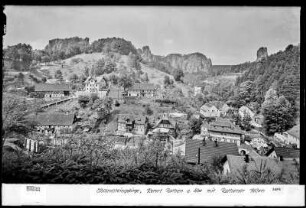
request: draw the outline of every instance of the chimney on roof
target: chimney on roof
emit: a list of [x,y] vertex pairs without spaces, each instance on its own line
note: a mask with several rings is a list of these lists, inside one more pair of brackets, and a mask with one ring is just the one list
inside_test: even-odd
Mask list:
[[280,155],[279,158],[280,161],[283,161],[284,160],[282,155]]
[[205,138],[203,138],[202,143],[203,146],[207,145],[206,144]]
[[215,147],[218,147],[218,141],[216,140],[213,142],[215,143]]
[[198,149],[198,164],[200,164],[200,146]]
[[246,154],[244,158],[244,161],[247,163],[249,163],[249,155]]

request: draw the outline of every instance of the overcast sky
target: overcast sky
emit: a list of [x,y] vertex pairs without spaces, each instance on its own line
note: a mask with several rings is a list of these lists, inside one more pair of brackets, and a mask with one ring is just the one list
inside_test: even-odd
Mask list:
[[43,49],[51,38],[65,38],[77,36],[84,38],[89,37],[91,42],[100,38],[113,37],[121,37],[132,42],[137,49],[148,44],[153,54],[160,55],[166,55],[170,53],[180,53],[184,54],[196,52],[200,52],[212,59],[212,64],[236,64],[256,60],[256,50],[262,46],[267,47],[269,55],[284,49],[287,45],[292,44],[297,45],[300,41],[300,8],[296,7],[173,7],[150,7],[132,6],[118,7],[112,6],[96,7],[57,7],[47,6],[43,7],[17,6],[7,6],[4,11],[7,18],[6,34],[4,38],[4,47],[20,43],[30,44],[35,49]]

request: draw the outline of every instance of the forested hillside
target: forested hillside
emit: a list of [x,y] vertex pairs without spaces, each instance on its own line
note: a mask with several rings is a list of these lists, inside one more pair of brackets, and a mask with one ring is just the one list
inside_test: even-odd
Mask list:
[[243,72],[241,76],[237,78],[233,94],[229,99],[228,104],[238,108],[244,105],[251,107],[251,109],[258,113],[262,113],[264,117],[264,127],[267,134],[272,135],[276,132],[283,132],[289,129],[299,122],[300,108],[300,46],[288,45],[284,51],[280,51],[256,62],[246,63],[232,67],[232,69],[237,69]]
[[299,99],[300,83],[300,46],[289,45],[285,50],[269,56],[265,59],[259,62],[245,63],[245,64],[233,66],[233,69],[240,69],[237,71],[245,71],[241,77],[237,78],[236,82],[236,86],[239,86],[243,83],[247,81],[251,81],[252,88],[251,93],[253,93],[253,98],[250,98],[250,101],[256,101],[262,104],[265,94],[273,84],[278,94],[279,95],[283,95],[291,104],[295,104],[295,100]]
[[80,54],[85,53],[87,54],[95,52],[99,52],[110,53],[108,52],[118,53],[122,55],[128,55],[131,53],[135,55],[137,54],[137,50],[130,41],[126,41],[125,39],[121,38],[107,38],[101,39],[94,41],[90,44],[88,38],[71,37],[73,38],[57,39],[53,39],[49,41],[49,42],[43,50],[32,50],[32,46],[24,44],[19,44],[12,46],[7,47],[4,51],[4,57],[5,61],[4,66],[5,69],[13,69],[17,71],[25,71],[29,70],[31,64],[35,65],[37,63],[47,63],[51,61],[60,61],[71,57]]

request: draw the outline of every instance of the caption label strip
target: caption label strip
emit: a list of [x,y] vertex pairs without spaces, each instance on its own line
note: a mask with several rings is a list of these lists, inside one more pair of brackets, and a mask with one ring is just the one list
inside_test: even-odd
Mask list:
[[3,205],[154,205],[169,205],[173,205],[216,206],[286,206],[305,206],[305,185],[201,185],[108,185],[60,185],[24,184],[20,185],[14,184],[2,184]]

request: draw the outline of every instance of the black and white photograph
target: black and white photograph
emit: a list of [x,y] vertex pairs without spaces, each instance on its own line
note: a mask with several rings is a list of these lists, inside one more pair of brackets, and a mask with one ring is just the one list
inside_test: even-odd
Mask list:
[[301,7],[249,7],[161,6],[15,6],[3,6],[6,19],[3,39],[2,92],[2,184],[40,184],[193,185],[243,185],[300,184],[300,23]]

